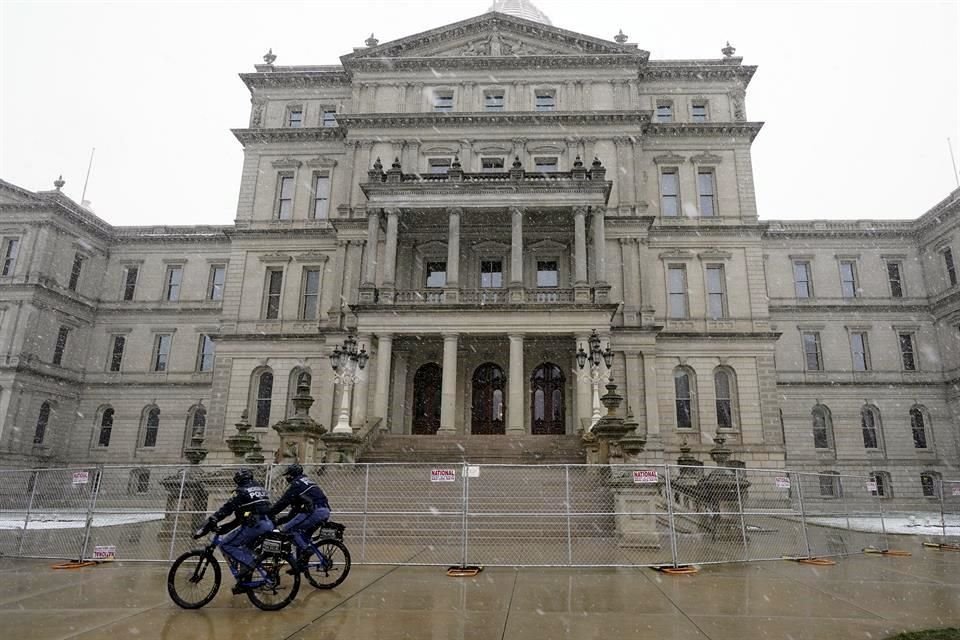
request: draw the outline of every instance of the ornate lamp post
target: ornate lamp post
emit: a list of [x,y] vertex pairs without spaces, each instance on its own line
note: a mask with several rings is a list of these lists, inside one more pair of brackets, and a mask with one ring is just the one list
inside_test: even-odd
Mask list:
[[585,351],[583,345],[579,346],[576,357],[579,368],[584,369],[589,362],[590,370],[590,377],[593,393],[592,406],[591,429],[601,417],[600,386],[604,379],[601,367],[602,362],[609,372],[612,365],[614,354],[608,343],[606,349],[601,349],[602,343],[597,331],[593,330],[588,342],[589,352]]
[[335,381],[342,385],[343,390],[340,414],[337,423],[333,429],[332,433],[354,433],[350,424],[350,396],[353,386],[359,379],[359,371],[364,369],[370,356],[362,346],[358,352],[358,343],[355,337],[350,334],[344,342],[342,346],[338,345],[330,355],[331,366],[335,372]]

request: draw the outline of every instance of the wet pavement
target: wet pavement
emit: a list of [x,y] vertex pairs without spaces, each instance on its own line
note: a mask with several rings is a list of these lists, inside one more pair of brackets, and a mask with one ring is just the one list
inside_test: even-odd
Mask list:
[[78,570],[51,570],[49,561],[0,559],[0,635],[9,638],[52,638],[273,639],[396,639],[443,638],[473,640],[588,638],[650,638],[731,640],[749,638],[804,640],[859,638],[879,640],[898,631],[960,625],[960,553],[912,547],[913,557],[856,556],[839,560],[835,567],[817,567],[784,561],[706,566],[695,576],[668,576],[649,569],[536,569],[488,568],[473,578],[448,578],[442,568],[355,565],[345,583],[333,591],[316,591],[305,581],[295,602],[280,612],[260,612],[243,596],[232,596],[227,583],[212,603],[198,611],[182,611],[169,600],[165,587],[166,565],[116,562]]

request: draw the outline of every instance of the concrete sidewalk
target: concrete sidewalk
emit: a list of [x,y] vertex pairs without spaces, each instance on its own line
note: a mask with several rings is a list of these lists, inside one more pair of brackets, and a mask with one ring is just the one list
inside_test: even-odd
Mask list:
[[227,583],[213,602],[199,611],[180,610],[168,598],[165,587],[166,565],[117,563],[77,570],[51,570],[49,561],[0,559],[0,635],[7,638],[103,638],[224,639],[348,638],[352,640],[422,638],[555,640],[561,638],[641,638],[733,640],[747,638],[810,640],[858,638],[877,640],[903,630],[960,625],[960,554],[910,546],[914,556],[901,558],[858,556],[842,559],[834,567],[814,567],[785,561],[704,567],[696,576],[667,576],[648,569],[527,569],[489,568],[473,578],[449,578],[441,568],[370,566],[354,566],[346,582],[334,591],[317,591],[304,582],[296,601],[282,612],[260,612],[243,596],[232,596]]

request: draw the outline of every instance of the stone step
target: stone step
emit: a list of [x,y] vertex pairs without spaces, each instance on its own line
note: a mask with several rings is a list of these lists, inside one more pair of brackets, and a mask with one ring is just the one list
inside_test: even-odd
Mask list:
[[478,464],[582,464],[586,458],[580,436],[543,436],[403,435],[385,434],[361,457],[360,462],[456,462],[467,461]]

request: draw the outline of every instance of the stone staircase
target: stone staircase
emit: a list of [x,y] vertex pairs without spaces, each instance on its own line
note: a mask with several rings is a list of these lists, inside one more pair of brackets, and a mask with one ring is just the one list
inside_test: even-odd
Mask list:
[[375,444],[361,455],[359,462],[364,463],[435,463],[468,462],[474,464],[585,464],[585,452],[580,437],[575,435],[502,436],[480,435],[405,435],[383,434]]

